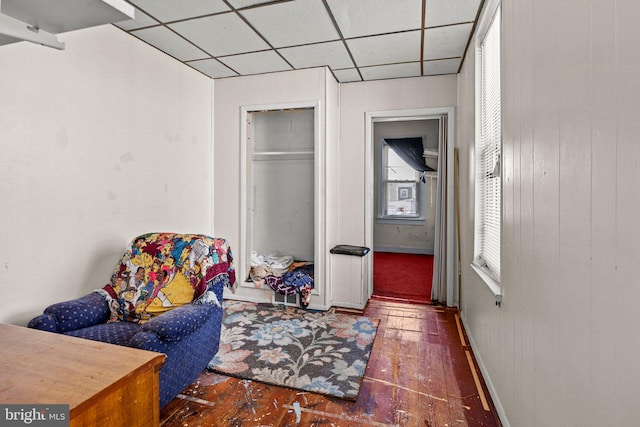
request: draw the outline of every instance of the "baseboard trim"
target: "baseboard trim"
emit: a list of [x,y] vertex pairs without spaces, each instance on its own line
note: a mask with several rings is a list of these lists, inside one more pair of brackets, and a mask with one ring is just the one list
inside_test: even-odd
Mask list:
[[478,366],[482,374],[488,390],[501,423],[502,423],[502,427],[510,427],[507,417],[496,390],[492,383],[491,378],[482,359],[476,350],[477,348],[469,327],[466,321],[466,318],[461,316],[461,319],[465,329],[465,331]]
[[434,250],[426,248],[410,248],[391,246],[382,246],[376,245],[374,247],[374,251],[382,252],[399,253],[421,254],[424,255],[434,255]]

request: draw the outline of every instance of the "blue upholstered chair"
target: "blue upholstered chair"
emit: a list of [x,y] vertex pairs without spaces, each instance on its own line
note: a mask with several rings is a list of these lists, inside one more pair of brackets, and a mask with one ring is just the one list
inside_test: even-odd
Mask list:
[[119,262],[109,284],[103,288],[77,299],[51,305],[45,309],[43,314],[31,320],[28,327],[77,337],[164,353],[168,357],[160,373],[160,408],[164,406],[197,378],[218,351],[223,310],[221,304],[224,287],[235,288],[235,275],[231,251],[225,240],[201,235],[166,233],[153,233],[136,237]]

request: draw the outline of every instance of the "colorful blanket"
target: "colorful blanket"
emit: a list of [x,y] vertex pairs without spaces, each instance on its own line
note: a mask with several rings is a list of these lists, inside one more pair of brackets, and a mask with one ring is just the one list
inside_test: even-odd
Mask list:
[[135,238],[117,265],[110,282],[100,291],[109,302],[111,310],[111,321],[128,321],[142,324],[153,316],[182,305],[197,301],[213,301],[220,304],[211,288],[214,283],[223,280],[228,288],[235,290],[236,284],[232,253],[226,240],[202,235],[167,233],[150,233]]

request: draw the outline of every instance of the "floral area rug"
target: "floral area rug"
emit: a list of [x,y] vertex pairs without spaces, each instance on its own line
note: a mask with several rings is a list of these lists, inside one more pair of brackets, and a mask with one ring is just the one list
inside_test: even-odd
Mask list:
[[290,307],[225,300],[223,304],[225,311],[223,321],[219,351],[207,367],[214,372],[236,377],[353,400],[357,397],[376,334],[377,324],[371,318],[330,312],[312,312]]

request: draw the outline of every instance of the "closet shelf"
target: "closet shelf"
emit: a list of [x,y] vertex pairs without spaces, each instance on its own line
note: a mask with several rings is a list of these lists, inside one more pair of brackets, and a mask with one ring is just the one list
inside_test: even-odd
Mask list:
[[255,161],[286,160],[312,160],[314,157],[314,150],[299,150],[297,151],[274,151],[254,152],[252,155],[252,159]]

